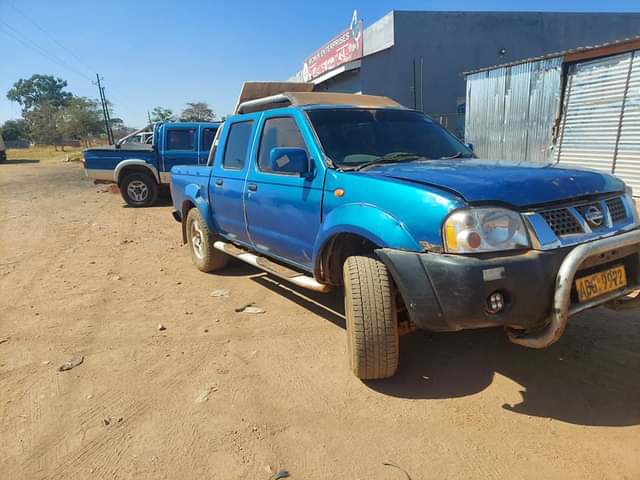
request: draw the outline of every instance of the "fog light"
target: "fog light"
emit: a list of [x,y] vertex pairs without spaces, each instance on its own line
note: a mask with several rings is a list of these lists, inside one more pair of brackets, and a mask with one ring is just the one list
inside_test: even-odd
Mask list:
[[487,299],[487,312],[490,314],[495,314],[499,313],[504,310],[505,306],[505,300],[504,295],[498,291],[491,294]]

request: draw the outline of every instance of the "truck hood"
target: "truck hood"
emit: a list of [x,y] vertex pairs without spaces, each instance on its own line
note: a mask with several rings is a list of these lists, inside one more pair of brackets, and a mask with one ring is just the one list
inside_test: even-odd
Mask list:
[[457,159],[453,160],[435,160],[398,164],[379,165],[368,169],[361,173],[423,184],[453,191],[470,203],[496,202],[521,207],[548,203],[603,193],[624,191],[624,183],[611,175],[601,173],[590,170],[562,168],[552,164],[519,163],[473,159]]

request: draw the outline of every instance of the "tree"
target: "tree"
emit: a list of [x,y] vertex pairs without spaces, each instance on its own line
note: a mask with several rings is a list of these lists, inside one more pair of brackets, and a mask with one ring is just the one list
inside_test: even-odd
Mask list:
[[72,97],[61,110],[60,129],[64,139],[69,139],[83,141],[87,146],[89,143],[89,139],[104,132],[104,125],[102,121],[102,114],[97,101],[84,97]]
[[121,138],[135,131],[136,129],[126,126],[121,118],[115,117],[111,117],[111,127],[113,131],[116,140]]
[[174,121],[175,117],[173,111],[159,106],[156,106],[151,112],[150,116],[152,122],[167,122]]
[[0,129],[0,133],[5,141],[25,141],[29,140],[29,131],[27,123],[24,119],[20,119],[16,120],[7,120]]
[[215,112],[210,108],[206,102],[191,102],[186,104],[187,106],[182,112],[180,116],[180,121],[187,122],[202,122],[211,121],[215,120],[216,116]]
[[11,101],[15,101],[23,107],[23,112],[28,112],[36,110],[40,108],[44,105],[55,108],[65,106],[73,96],[70,92],[64,90],[68,83],[62,79],[48,75],[35,74],[28,79],[19,79],[7,93],[7,98]]
[[57,151],[57,146],[62,145],[63,141],[63,135],[61,125],[61,109],[50,105],[44,104],[39,109],[24,113],[25,119],[29,125],[29,129],[31,133],[31,139],[38,144],[50,144],[55,146]]

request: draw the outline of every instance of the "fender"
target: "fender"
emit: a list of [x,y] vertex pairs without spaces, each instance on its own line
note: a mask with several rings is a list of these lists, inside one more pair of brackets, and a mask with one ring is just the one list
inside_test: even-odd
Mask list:
[[[184,189],[184,198],[181,206],[181,210],[184,214],[184,206],[187,201],[189,201],[195,205],[207,224],[207,226],[211,232],[218,232],[217,224],[215,225],[212,218],[210,205],[208,200],[208,196],[206,190],[203,186],[192,183],[186,185]],[[186,215],[182,214],[183,232],[185,227]]]
[[156,180],[160,185],[160,177],[157,168],[151,164],[141,159],[127,159],[118,163],[115,168],[113,174],[114,181],[117,183],[119,182],[119,176],[122,169],[128,166],[141,166],[146,168],[150,170],[153,174]]
[[316,266],[321,252],[327,241],[336,234],[345,233],[352,233],[366,238],[381,248],[391,248],[409,251],[422,251],[421,246],[407,230],[403,223],[389,213],[373,205],[362,203],[351,203],[336,208],[327,215],[323,223],[314,245],[313,256],[313,262]]

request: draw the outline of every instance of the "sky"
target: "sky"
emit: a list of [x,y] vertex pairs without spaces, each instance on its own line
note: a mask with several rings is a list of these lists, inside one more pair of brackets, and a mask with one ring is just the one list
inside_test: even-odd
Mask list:
[[640,12],[640,0],[522,0],[518,1],[478,0],[419,1],[343,0],[306,1],[246,0],[223,1],[165,0],[100,1],[96,0],[0,0],[0,50],[3,60],[0,70],[0,124],[8,119],[21,117],[20,105],[7,100],[6,93],[17,80],[37,73],[58,76],[68,81],[67,90],[77,95],[97,98],[99,92],[94,84],[96,72],[103,76],[106,96],[114,105],[113,116],[122,118],[128,126],[141,127],[146,124],[147,112],[157,105],[179,112],[187,102],[205,101],[221,116],[232,111],[243,81],[252,80],[285,80],[300,69],[305,58],[349,25],[353,9],[357,10],[366,27],[391,10],[507,11]]

